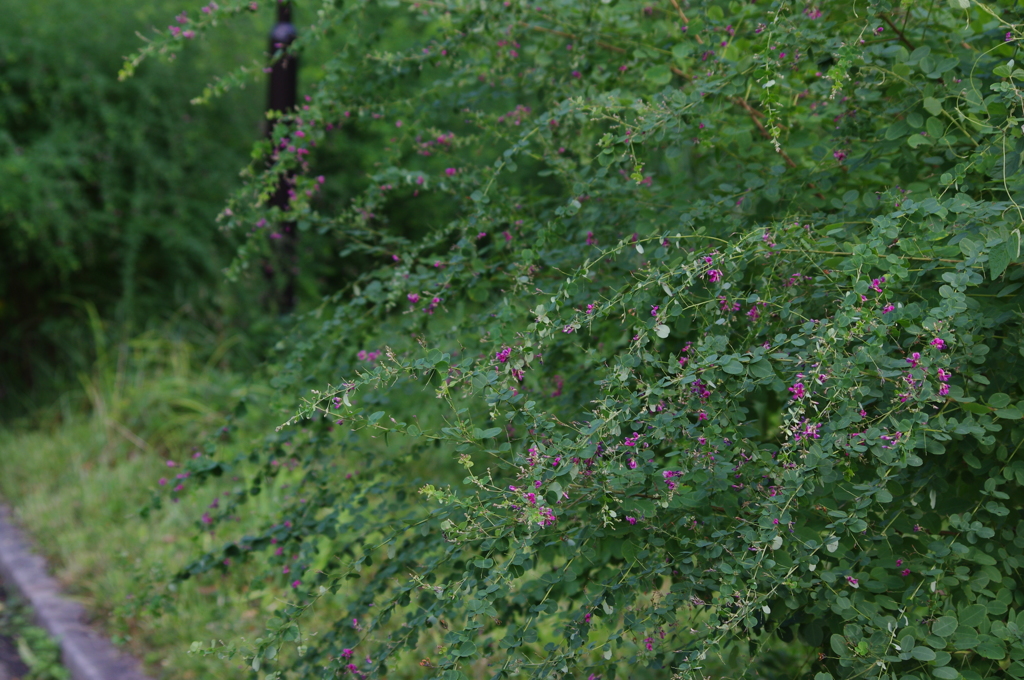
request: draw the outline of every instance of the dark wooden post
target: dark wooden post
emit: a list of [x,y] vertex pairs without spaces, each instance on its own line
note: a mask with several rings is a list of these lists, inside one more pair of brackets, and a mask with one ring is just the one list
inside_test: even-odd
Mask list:
[[[297,104],[297,89],[298,59],[293,55],[286,55],[271,65],[269,88],[268,110],[283,113],[293,113]],[[297,231],[295,222],[288,222],[280,225],[281,237],[278,247],[285,283],[278,296],[278,308],[280,313],[286,314],[294,311],[296,292],[296,282],[298,262],[297,253]],[[277,21],[270,33],[270,55],[289,47],[298,36],[292,21],[292,9],[291,0],[277,0]],[[283,177],[269,203],[284,212],[289,208],[289,192],[292,176]],[[268,124],[268,135],[272,129],[272,124]]]

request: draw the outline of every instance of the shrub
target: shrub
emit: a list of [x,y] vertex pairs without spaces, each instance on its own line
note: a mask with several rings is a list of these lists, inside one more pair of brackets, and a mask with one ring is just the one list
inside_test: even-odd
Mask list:
[[[1021,359],[1021,122],[1018,9],[1009,3],[756,3],[512,2],[501,3],[368,3],[323,4],[296,47],[337,39],[305,106],[279,123],[222,223],[250,235],[236,272],[269,248],[267,236],[285,219],[331,235],[370,269],[298,322],[273,382],[282,395],[303,395],[301,408],[249,458],[261,464],[250,493],[272,484],[282,458],[304,469],[305,478],[272,524],[198,557],[177,575],[182,580],[274,548],[291,567],[295,599],[269,620],[264,637],[236,648],[258,672],[324,677],[739,677],[1022,677],[1024,597],[1018,569],[1024,562]],[[376,130],[385,140],[362,195],[348,209],[329,214],[311,202],[322,182],[304,169],[318,144],[350,126]],[[432,198],[449,202],[451,220],[423,220],[412,234],[387,220],[387,206]],[[285,170],[294,168],[296,199],[286,215],[265,205],[268,192]],[[188,468],[198,481],[233,467],[212,450]],[[226,4],[188,24],[197,35],[249,3]],[[134,58],[181,48],[186,39],[163,34]],[[309,632],[303,618],[312,609],[336,613],[333,627]]]
[[234,247],[213,223],[223,196],[238,185],[237,172],[253,139],[259,137],[263,100],[245,92],[201,110],[190,107],[185,92],[199,89],[211,71],[226,68],[248,51],[255,58],[263,48],[263,32],[247,28],[218,45],[187,55],[174,67],[153,62],[127,85],[115,80],[121,57],[133,48],[132,30],[164,19],[173,4],[161,0],[147,2],[31,2],[5,7],[0,33],[0,70],[3,74],[0,107],[0,238],[4,266],[0,272],[0,394],[9,403],[29,387],[59,381],[74,370],[86,370],[92,358],[81,355],[90,331],[81,309],[91,303],[100,317],[137,333],[152,317],[165,318],[188,302],[194,311],[213,308],[221,273]]

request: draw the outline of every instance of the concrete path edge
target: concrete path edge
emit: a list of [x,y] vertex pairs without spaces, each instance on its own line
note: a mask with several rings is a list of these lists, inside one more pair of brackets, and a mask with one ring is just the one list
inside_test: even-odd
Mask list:
[[38,625],[46,630],[59,642],[62,652],[62,661],[69,672],[72,680],[150,680],[142,673],[138,661],[118,651],[109,640],[85,624],[85,611],[83,606],[62,596],[57,581],[50,576],[44,559],[31,551],[29,541],[13,523],[10,508],[0,502],[0,575],[9,591],[17,592],[32,608]]

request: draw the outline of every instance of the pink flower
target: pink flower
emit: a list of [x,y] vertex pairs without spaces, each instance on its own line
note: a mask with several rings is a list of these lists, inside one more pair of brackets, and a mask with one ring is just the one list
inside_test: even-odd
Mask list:
[[455,175],[457,171],[455,168],[450,167],[445,169],[445,174],[450,177]]
[[936,347],[939,351],[943,350],[945,346],[945,342],[943,339],[936,337],[930,343],[930,345]]
[[707,272],[707,277],[711,283],[716,283],[721,280],[722,275],[721,271],[716,269],[712,269]]
[[294,580],[291,584],[292,589],[298,589],[301,585],[301,581],[297,579],[298,580]]
[[887,304],[883,309],[883,314],[887,314],[895,309],[894,305],[890,304]]
[[659,305],[652,305],[651,310],[651,316],[652,316],[656,317],[659,309]]
[[901,573],[901,576],[905,577],[911,574],[911,570],[909,568],[905,568]]
[[858,581],[857,579],[850,576],[845,576],[846,580],[848,584],[855,588],[859,587]]
[[571,72],[571,76],[578,79],[581,78],[581,73],[577,70],[575,70]]
[[948,382],[951,375],[951,373],[941,368],[940,367],[937,371],[938,380],[941,382]]
[[626,521],[631,525],[635,525],[637,521],[637,519],[633,517],[629,516],[626,516]]
[[949,385],[945,383],[944,383],[940,385],[939,392],[940,396],[947,396],[949,393]]
[[167,479],[162,477],[158,480],[158,484],[161,486],[163,486],[167,484]]
[[921,356],[919,352],[914,352],[905,360],[912,366],[910,367],[915,368],[918,366]]
[[796,400],[804,399],[806,393],[804,384],[802,382],[798,382],[789,388],[788,388],[792,395],[792,398]]
[[842,150],[835,150],[833,154],[834,159],[841,163],[847,158],[846,152]]
[[407,297],[408,301],[414,304],[418,303],[420,299],[419,295],[415,293],[411,293],[407,295]]
[[167,467],[176,467],[177,465],[174,461],[168,460],[166,462]]

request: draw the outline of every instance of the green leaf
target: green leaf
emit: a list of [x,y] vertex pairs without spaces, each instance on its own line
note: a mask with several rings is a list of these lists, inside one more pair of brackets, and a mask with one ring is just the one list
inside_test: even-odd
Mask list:
[[962,626],[968,626],[976,629],[987,617],[987,610],[984,605],[974,604],[966,607],[960,611],[959,621]]
[[847,647],[845,639],[842,635],[833,634],[830,639],[830,645],[834,653],[841,658],[848,653]]
[[646,70],[644,76],[647,81],[656,86],[663,86],[668,84],[672,78],[672,73],[670,69],[667,65],[657,65]]
[[376,423],[379,420],[385,415],[385,411],[377,411],[372,414],[367,418],[367,422],[370,424]]
[[763,357],[761,359],[748,365],[749,374],[756,378],[766,378],[774,374],[770,361],[769,361]]
[[912,148],[916,148],[923,145],[932,145],[933,141],[925,137],[922,134],[918,133],[912,135],[908,138],[907,142]]
[[895,122],[888,127],[884,135],[886,140],[895,140],[909,132],[910,128],[908,124],[904,121],[900,120]]
[[674,59],[678,62],[684,62],[689,55],[693,53],[694,49],[692,42],[682,42],[673,46],[672,51]]
[[954,680],[960,676],[957,670],[949,666],[942,666],[933,669],[932,672],[933,676],[942,680]]
[[993,660],[1000,660],[1004,658],[1006,654],[1005,648],[1001,642],[990,637],[974,648],[976,653],[985,658]]
[[924,108],[931,114],[934,116],[939,116],[942,112],[942,106],[941,101],[933,97],[925,97],[923,104]]
[[1010,404],[1011,400],[1010,396],[1004,393],[994,393],[988,397],[987,402],[989,405],[997,409],[1001,409],[1006,407]]
[[726,373],[732,375],[742,375],[745,371],[745,365],[734,359],[722,366],[722,370]]
[[495,427],[493,428],[489,428],[479,433],[480,434],[479,438],[484,439],[496,437],[502,433],[502,428]]
[[654,329],[655,333],[658,337],[663,339],[668,337],[670,333],[670,330],[668,326],[663,324],[658,324]]
[[957,629],[959,624],[955,616],[940,616],[932,625],[932,633],[937,636],[944,638],[951,636]]
[[920,645],[915,647],[911,652],[912,657],[920,661],[933,661],[936,657],[935,651],[929,647]]
[[993,248],[989,253],[989,260],[990,278],[994,280],[1002,275],[1011,261],[1011,256],[1008,243],[1003,243]]
[[994,415],[999,418],[1011,420],[1018,420],[1024,418],[1024,414],[1017,407],[1009,407],[1011,408],[999,409],[994,412]]
[[471,641],[466,641],[452,652],[454,656],[463,657],[472,656],[476,651],[476,644]]

